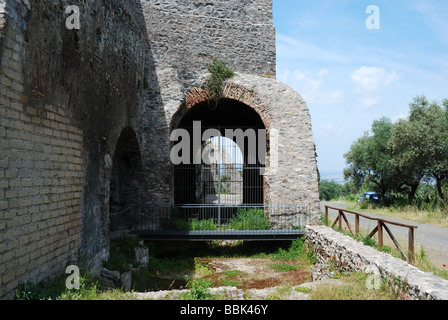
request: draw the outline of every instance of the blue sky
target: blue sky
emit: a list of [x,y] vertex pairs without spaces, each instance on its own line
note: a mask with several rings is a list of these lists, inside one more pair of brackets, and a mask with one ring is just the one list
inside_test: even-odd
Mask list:
[[[346,163],[343,156],[350,148],[351,144],[370,128],[373,121],[385,116],[395,120],[408,116],[409,104],[415,96],[425,94],[429,100],[441,100],[448,97],[448,0],[406,0],[318,0],[314,1],[296,0],[274,0],[274,22],[277,34],[277,79],[296,89],[304,98],[310,110],[318,155],[318,166],[322,175],[341,175]],[[370,15],[365,12],[368,5],[376,5],[380,11],[380,30],[369,30],[366,26],[366,21]]]

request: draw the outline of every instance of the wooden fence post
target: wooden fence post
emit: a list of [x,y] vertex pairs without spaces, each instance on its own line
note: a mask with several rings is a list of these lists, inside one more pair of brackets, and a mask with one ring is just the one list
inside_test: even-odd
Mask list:
[[338,223],[339,231],[343,230],[342,229],[342,211],[340,210],[338,210],[338,215],[339,219]]
[[382,223],[379,219],[378,222],[378,228],[377,233],[378,231],[378,249],[380,252],[383,246],[383,228]]
[[410,263],[414,263],[414,258],[415,260],[414,253],[414,228],[410,227],[409,230],[409,235],[408,239],[409,247],[409,253],[408,251],[409,261]]

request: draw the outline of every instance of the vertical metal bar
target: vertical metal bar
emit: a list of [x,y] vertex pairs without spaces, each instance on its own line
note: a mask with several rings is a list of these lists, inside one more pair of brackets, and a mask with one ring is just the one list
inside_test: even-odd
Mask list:
[[[219,158],[217,162],[218,180],[218,218],[217,222],[218,226],[221,226],[221,174],[222,176],[221,170],[223,166],[222,165],[222,144],[221,137],[218,137],[218,152]],[[217,129],[220,130],[220,128]]]
[[328,208],[329,207],[325,206],[325,224],[328,228],[329,225],[328,216]]
[[355,217],[355,237],[357,237],[359,233],[359,215],[356,214]]

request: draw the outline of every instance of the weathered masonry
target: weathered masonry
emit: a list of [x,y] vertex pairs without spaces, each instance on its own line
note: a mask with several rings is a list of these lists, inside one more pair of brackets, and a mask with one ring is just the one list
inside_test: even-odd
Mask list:
[[448,281],[442,278],[436,276],[432,273],[424,272],[400,259],[393,257],[389,254],[381,252],[371,247],[367,246],[352,238],[342,234],[328,227],[322,226],[307,226],[307,242],[313,250],[317,258],[317,268],[323,270],[328,270],[330,265],[335,269],[341,272],[356,272],[360,271],[365,272],[371,275],[367,284],[367,288],[374,288],[384,282],[388,283],[395,293],[400,294],[410,300],[448,300]]
[[[215,58],[224,62],[238,74],[226,83],[218,113],[238,115],[239,127],[260,125],[269,133],[274,129],[279,131],[278,169],[275,175],[258,177],[261,201],[265,204],[299,204],[307,207],[306,223],[313,224],[319,220],[318,183],[315,150],[308,108],[300,95],[289,87],[275,80],[275,30],[273,24],[271,0],[235,0],[197,1],[165,0],[0,0],[0,297],[9,299],[20,284],[29,281],[35,283],[64,274],[67,264],[79,261],[85,269],[95,273],[109,254],[109,240],[112,232],[125,228],[133,216],[151,216],[154,207],[168,207],[175,204],[176,182],[175,167],[170,160],[170,135],[173,130],[196,120],[205,121],[211,128],[236,124],[221,116],[222,123],[213,122],[213,115],[204,115],[209,98],[201,86],[208,75],[207,65]],[[80,8],[80,29],[66,29],[66,9],[71,4]],[[270,162],[270,152],[266,150],[266,163]]]

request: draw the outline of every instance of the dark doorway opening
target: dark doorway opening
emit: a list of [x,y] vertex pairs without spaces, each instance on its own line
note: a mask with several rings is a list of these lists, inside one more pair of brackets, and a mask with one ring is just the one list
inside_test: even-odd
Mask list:
[[122,132],[117,144],[113,158],[113,166],[111,175],[110,190],[110,231],[127,230],[131,230],[134,219],[143,214],[146,195],[145,183],[142,166],[142,158],[139,145],[136,134],[132,128],[126,127]]

